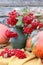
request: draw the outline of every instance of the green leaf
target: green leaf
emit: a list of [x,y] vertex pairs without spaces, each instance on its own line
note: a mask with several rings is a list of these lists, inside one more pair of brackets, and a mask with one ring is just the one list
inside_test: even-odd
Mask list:
[[25,8],[20,11],[25,13],[25,15],[28,15],[28,10]]
[[19,16],[18,19],[18,21],[16,25],[18,25],[23,26],[22,17],[23,16]]
[[43,19],[41,19],[40,22],[43,23]]
[[34,15],[38,17],[42,16],[42,14],[38,13]]
[[24,12],[28,12],[26,8],[25,8],[21,11]]

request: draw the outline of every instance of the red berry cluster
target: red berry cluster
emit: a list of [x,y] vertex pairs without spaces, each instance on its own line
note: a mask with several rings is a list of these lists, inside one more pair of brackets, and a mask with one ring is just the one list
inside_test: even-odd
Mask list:
[[24,33],[27,34],[31,34],[32,31],[36,29],[39,29],[43,27],[43,24],[39,22],[36,21],[36,22],[31,23],[31,26],[30,27],[26,26],[24,26]]
[[[24,29],[24,33],[27,34],[29,34],[34,30],[38,28],[39,28],[39,29],[43,27],[43,25],[38,19],[36,22],[35,17],[31,12],[29,15],[25,16],[23,16],[23,20],[22,18],[24,24],[24,28],[22,29]],[[31,26],[30,27],[30,25],[31,25]]]
[[16,49],[15,52],[15,56],[22,59],[25,58],[26,58],[26,54],[24,53],[25,52],[19,49]]
[[0,56],[7,58],[13,56],[15,56],[21,59],[26,58],[26,54],[24,53],[25,52],[19,49],[12,49],[12,50],[8,48],[5,48],[4,51],[3,50],[0,54]]
[[29,15],[25,16],[23,16],[22,20],[24,24],[28,24],[27,25],[31,24],[35,17],[31,12]]
[[9,18],[7,19],[7,23],[12,26],[16,25],[17,21],[18,21],[17,17],[18,15],[16,11],[16,10],[13,11],[9,13]]
[[32,27],[28,27],[30,28],[24,26],[24,32],[25,34],[29,34],[33,31]]
[[43,23],[42,23],[39,21],[33,21],[35,22],[31,23],[33,30],[36,29],[37,29],[38,26],[39,29],[43,27]]
[[[39,28],[39,29],[43,27],[43,24],[40,21],[35,21],[35,19],[36,17],[33,15],[33,13],[31,13],[27,15],[23,15],[23,17],[22,17],[22,22],[24,23],[24,26],[23,29],[25,34],[30,34],[34,30],[36,29]],[[7,19],[7,23],[12,26],[16,25],[16,23],[17,23],[18,19],[17,18],[20,15],[16,12],[16,10],[15,10],[9,13],[9,18]],[[7,32],[7,35],[8,37],[16,37],[17,36],[17,33],[14,32]],[[31,25],[31,26],[30,25]],[[30,26],[30,27],[29,26]],[[9,33],[9,34],[8,34]]]
[[8,38],[17,37],[19,35],[15,32],[13,32],[9,30],[8,29],[5,33]]

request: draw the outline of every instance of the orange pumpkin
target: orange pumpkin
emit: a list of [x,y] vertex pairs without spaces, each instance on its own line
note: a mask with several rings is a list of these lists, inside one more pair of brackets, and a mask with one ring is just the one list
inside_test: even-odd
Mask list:
[[34,39],[37,40],[35,42],[33,41],[34,42],[32,52],[33,50],[33,52],[37,57],[42,58],[43,58],[43,31],[42,31],[38,32],[38,33],[34,38],[36,37],[37,39],[38,40]]
[[9,39],[7,37],[5,33],[7,29],[8,31],[9,29],[6,25],[2,24],[0,24],[0,44],[6,44],[6,41],[7,43]]
[[31,37],[27,39],[26,46],[27,48],[31,48],[30,41],[31,43],[32,37]]
[[39,31],[36,36],[33,37],[31,41],[31,45],[33,45],[31,47],[33,52],[37,57],[42,58],[43,56],[43,31]]
[[36,35],[31,38],[32,37],[28,38],[26,45],[27,48],[31,48],[32,52],[39,58],[43,58],[43,31],[39,31]]
[[31,34],[29,38],[27,39],[26,46],[27,48],[31,48],[31,41],[34,36],[38,33],[38,30],[34,30]]

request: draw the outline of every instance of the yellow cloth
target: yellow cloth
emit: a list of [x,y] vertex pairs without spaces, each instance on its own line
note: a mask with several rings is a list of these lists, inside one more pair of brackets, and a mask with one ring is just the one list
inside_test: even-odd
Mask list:
[[0,65],[8,65],[9,59],[11,58],[6,58],[8,59],[1,57],[0,58]]
[[8,64],[9,65],[42,65],[41,60],[40,58],[35,58],[34,54],[30,53],[32,54],[28,54],[30,55],[26,58],[24,59],[19,59],[15,57],[16,58],[13,57]]
[[6,58],[0,57],[0,65],[43,65],[41,62],[41,59],[40,58],[36,58],[34,54],[32,53],[30,53],[26,51],[25,54],[26,52],[27,58],[23,59],[20,59],[14,56],[13,56],[10,58]]

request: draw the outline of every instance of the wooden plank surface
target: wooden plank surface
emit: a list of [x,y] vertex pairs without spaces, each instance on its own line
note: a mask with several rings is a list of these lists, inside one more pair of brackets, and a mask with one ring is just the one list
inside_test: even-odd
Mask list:
[[[25,5],[43,5],[43,0],[0,0],[0,6],[13,6],[17,5],[15,6],[19,5],[17,6],[23,5],[21,6]],[[40,3],[41,4],[39,4],[39,3]]]
[[[43,6],[43,0],[3,0],[4,1],[0,0],[0,16],[8,16],[8,14],[10,11],[14,10],[15,8],[20,7],[21,8],[21,7],[29,7],[29,6],[33,6],[33,7],[36,6],[36,7],[39,5],[40,5],[41,8],[41,5]],[[37,5],[37,6],[36,5]]]
[[0,0],[0,6],[20,6],[31,5],[43,5],[43,0],[2,0],[4,1]]
[[30,8],[30,10],[43,10],[43,7],[32,7],[26,6],[28,7],[0,7],[0,17],[3,16],[8,16],[8,13],[14,10],[15,8],[17,11],[22,9],[25,8]]

